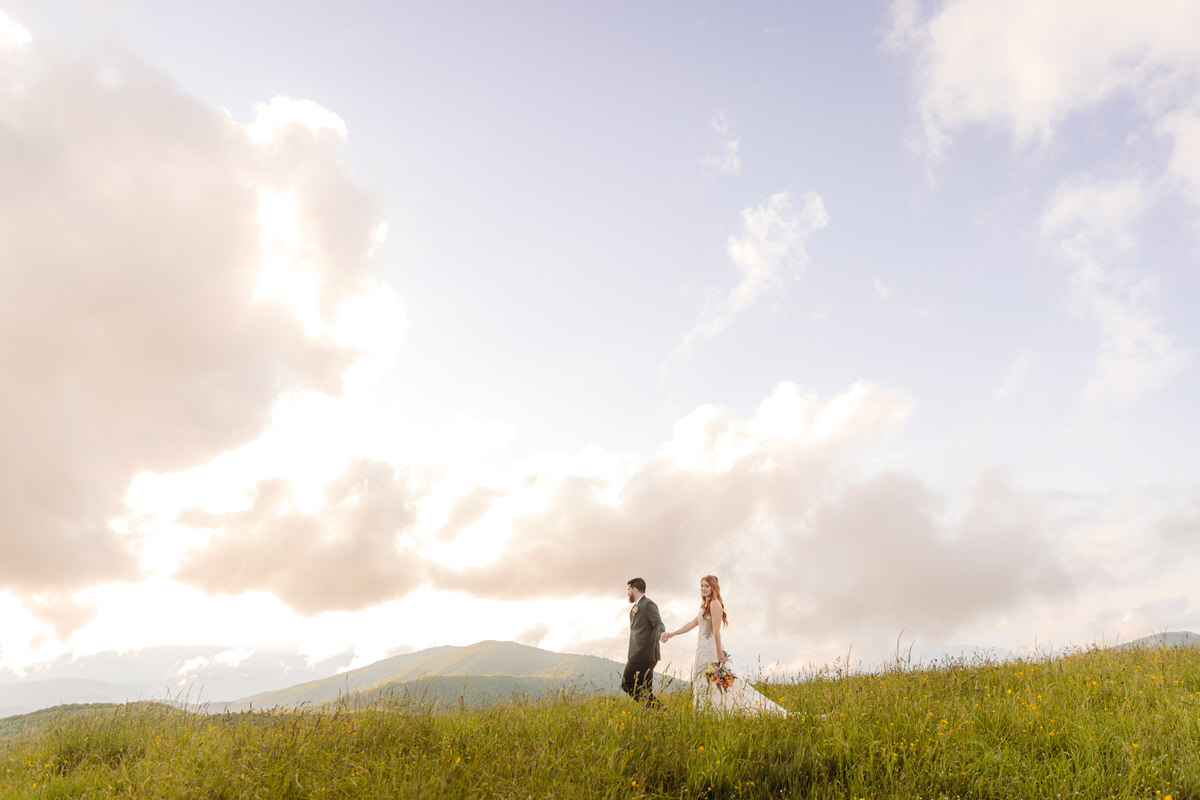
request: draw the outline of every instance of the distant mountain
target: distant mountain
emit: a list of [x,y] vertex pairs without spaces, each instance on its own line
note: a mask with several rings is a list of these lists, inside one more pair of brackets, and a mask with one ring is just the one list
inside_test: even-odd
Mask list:
[[[82,704],[143,698],[195,705],[210,701],[225,701],[329,675],[349,662],[354,653],[346,652],[315,662],[297,651],[278,647],[258,651],[208,646],[157,646],[135,651],[104,652],[82,656],[67,655],[29,667],[26,675],[0,669],[0,718],[61,704]],[[124,691],[115,693],[98,692],[95,683],[118,685]]]
[[1165,632],[1140,638],[1121,645],[1121,648],[1193,646],[1200,646],[1200,635],[1187,631],[1179,631],[1177,632]]
[[290,707],[327,703],[357,695],[358,700],[380,697],[385,694],[430,700],[463,699],[472,698],[472,704],[510,698],[515,695],[542,696],[559,689],[587,692],[609,693],[618,690],[623,664],[601,657],[555,653],[512,642],[485,641],[465,647],[437,647],[390,658],[332,677],[302,683],[282,690],[259,693],[228,704],[211,704],[208,709],[238,711],[252,708]]
[[120,703],[142,699],[142,693],[132,687],[101,681],[71,678],[26,681],[13,684],[0,685],[0,717],[22,714],[49,707],[67,704]]
[[[917,666],[927,666],[931,664],[959,661],[970,663],[976,661],[1008,661],[1016,658],[1049,656],[1056,657],[1078,651],[1079,646],[1062,646],[1047,650],[1027,651],[1005,651],[995,648],[987,648],[968,645],[926,645],[919,648],[914,646],[899,653],[899,662]],[[1171,631],[1151,635],[1120,644],[1107,644],[1102,642],[1089,646],[1120,649],[1150,647],[1200,646],[1200,634],[1187,631]]]

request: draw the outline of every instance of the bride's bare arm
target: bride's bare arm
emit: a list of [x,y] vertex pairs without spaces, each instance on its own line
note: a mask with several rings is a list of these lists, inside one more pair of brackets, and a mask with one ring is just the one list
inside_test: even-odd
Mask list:
[[665,643],[672,637],[688,632],[697,627],[698,621],[694,618],[677,630],[669,633],[663,633],[660,638],[661,641]]

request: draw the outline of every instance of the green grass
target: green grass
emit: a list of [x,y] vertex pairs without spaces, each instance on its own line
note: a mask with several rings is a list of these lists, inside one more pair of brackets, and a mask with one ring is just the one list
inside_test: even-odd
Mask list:
[[960,663],[919,670],[893,669],[851,676],[827,671],[797,682],[765,684],[763,690],[793,712],[791,718],[724,718],[692,711],[689,694],[669,694],[664,711],[647,711],[625,698],[562,698],[446,712],[409,699],[359,708],[202,716],[144,703],[52,718],[0,746],[0,797],[103,798],[475,798],[803,797],[996,798],[1200,798],[1200,647],[1165,650],[1100,650],[1008,663]]

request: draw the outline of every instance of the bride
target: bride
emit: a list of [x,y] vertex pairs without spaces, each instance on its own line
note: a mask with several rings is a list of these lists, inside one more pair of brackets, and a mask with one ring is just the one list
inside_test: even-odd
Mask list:
[[[675,631],[662,634],[660,638],[663,643],[676,636],[700,627],[692,675],[693,695],[696,708],[709,708],[720,711],[734,711],[754,714],[765,713],[787,715],[786,710],[761,694],[739,675],[728,688],[720,689],[706,676],[706,669],[715,663],[725,667],[728,656],[722,647],[721,628],[729,625],[716,575],[706,575],[700,581],[701,605],[697,616]],[[720,620],[715,626],[713,620]]]

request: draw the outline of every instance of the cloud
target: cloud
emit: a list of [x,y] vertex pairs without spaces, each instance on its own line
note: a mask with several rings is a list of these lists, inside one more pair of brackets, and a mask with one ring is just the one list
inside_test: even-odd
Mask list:
[[[1200,555],[1200,487],[1194,486],[1184,492],[1173,508],[1159,518],[1153,528],[1153,541],[1159,546],[1155,549],[1159,556],[1156,562],[1151,565],[1156,577],[1161,579],[1166,572],[1173,568],[1187,574],[1194,574],[1196,562]],[[1189,583],[1186,576],[1181,576],[1181,584]],[[1172,586],[1180,585],[1172,582]],[[1154,622],[1161,623],[1161,619]]]
[[729,292],[713,293],[695,329],[685,337],[679,348],[679,353],[686,353],[695,340],[718,335],[731,324],[736,315],[747,309],[758,297],[781,283],[784,270],[789,267],[799,272],[807,263],[805,243],[808,236],[828,224],[829,216],[819,195],[812,193],[803,194],[797,205],[789,191],[773,194],[756,206],[742,210],[743,229],[741,235],[729,237],[728,254],[741,276],[739,283]]
[[891,26],[885,39],[885,45],[891,49],[902,51],[919,46],[923,38],[920,19],[920,5],[918,0],[893,0],[889,8],[889,14]]
[[892,28],[887,43],[911,51],[915,55],[917,88],[927,150],[936,158],[943,155],[955,130],[967,125],[995,123],[1006,126],[1020,144],[1051,138],[1056,127],[1072,114],[1091,109],[1116,96],[1126,95],[1152,113],[1194,97],[1200,72],[1200,50],[1196,49],[1194,31],[1200,28],[1200,6],[1188,0],[1167,0],[1147,5],[1091,0],[1062,0],[1048,4],[1039,0],[950,0],[923,22],[914,0],[898,0],[892,4]]
[[[326,116],[322,125],[302,123],[291,100],[260,106],[259,118],[274,117],[271,134],[256,137],[222,110],[205,105],[134,59],[70,60],[33,42],[23,46],[19,63],[0,54],[0,239],[0,416],[0,585],[25,595],[60,592],[102,581],[128,579],[138,574],[138,534],[115,530],[131,480],[144,471],[171,472],[200,465],[261,435],[281,395],[306,390],[337,395],[345,372],[361,352],[338,339],[339,312],[368,293],[380,223],[379,204],[352,180],[339,152],[345,135]],[[295,267],[315,285],[316,320],[305,321],[296,307],[275,298],[255,298],[265,264],[260,199],[264,189],[288,198],[295,212]],[[12,40],[12,22],[4,18],[5,36]],[[66,617],[42,604],[52,619]]]
[[309,615],[328,610],[359,610],[406,594],[423,582],[422,561],[408,542],[417,519],[417,501],[426,492],[419,479],[408,472],[379,461],[361,459],[353,461],[342,475],[327,485],[323,502],[315,513],[299,509],[289,483],[280,479],[265,480],[255,488],[249,509],[216,515],[196,508],[182,514],[179,522],[194,528],[207,528],[219,531],[209,544],[185,556],[175,578],[210,593],[237,594],[254,590],[268,591],[299,612]]
[[16,49],[29,44],[32,40],[32,36],[29,31],[14,20],[2,10],[0,10],[0,51],[7,49]]
[[732,137],[729,132],[729,119],[725,112],[721,110],[710,122],[710,126],[721,138],[723,142],[723,152],[718,156],[710,155],[705,156],[702,163],[706,173],[710,175],[735,176],[741,173],[741,164],[739,152],[741,139]]
[[601,475],[565,475],[554,482],[541,509],[516,515],[501,557],[491,563],[462,570],[439,566],[432,575],[436,587],[496,598],[521,599],[607,593],[637,572],[658,586],[692,587],[696,575],[736,563],[741,552],[751,553],[802,530],[826,491],[834,485],[849,452],[884,436],[909,414],[910,402],[901,393],[860,383],[827,403],[791,384],[783,384],[746,420],[737,419],[728,410],[705,405],[678,422],[672,440],[628,478],[607,478]]
[[38,618],[50,624],[59,640],[65,641],[71,633],[85,626],[98,615],[98,609],[93,605],[78,602],[62,594],[49,596],[34,596],[26,599],[24,604]]
[[1146,206],[1141,181],[1129,179],[1105,182],[1088,180],[1068,182],[1058,188],[1042,218],[1042,235],[1055,243],[1062,256],[1072,265],[1072,297],[1076,304],[1097,324],[1100,332],[1099,348],[1084,399],[1093,407],[1129,403],[1143,394],[1165,385],[1180,369],[1187,356],[1149,309],[1158,294],[1153,276],[1115,269],[1102,263],[1136,251],[1137,242],[1133,228]]
[[447,520],[437,534],[438,538],[445,541],[452,540],[464,531],[479,522],[487,513],[495,501],[505,496],[505,491],[488,487],[475,487],[466,495],[456,500],[451,507]]
[[540,646],[550,632],[550,627],[544,623],[538,623],[518,634],[515,641],[532,646]]
[[1160,126],[1160,131],[1173,137],[1173,147],[1168,169],[1172,177],[1181,188],[1185,196],[1194,204],[1200,205],[1200,97],[1198,97],[1196,106],[1178,111],[1165,117]]
[[840,495],[817,511],[809,534],[774,560],[770,569],[784,572],[800,590],[787,591],[778,578],[769,595],[778,598],[764,606],[771,612],[768,627],[789,625],[828,635],[846,635],[853,631],[918,631],[928,635],[946,635],[979,618],[1017,607],[1033,597],[1062,597],[1073,593],[1074,570],[1069,567],[1056,533],[1057,520],[1050,497],[1015,489],[996,474],[984,474],[977,484],[960,516],[946,512],[946,499],[912,476],[889,473],[849,486]]
[[1029,374],[1036,362],[1036,358],[1028,353],[1022,353],[1016,358],[996,392],[997,399],[1005,399],[1014,395],[1026,384]]
[[1110,248],[1121,251],[1131,251],[1137,244],[1132,228],[1144,211],[1146,204],[1142,183],[1135,179],[1106,181],[1078,180],[1061,184],[1042,218],[1042,234],[1061,236],[1064,249],[1071,255],[1078,256],[1099,248]]

